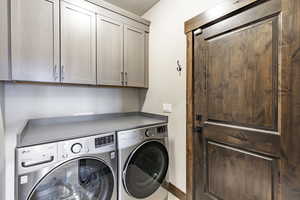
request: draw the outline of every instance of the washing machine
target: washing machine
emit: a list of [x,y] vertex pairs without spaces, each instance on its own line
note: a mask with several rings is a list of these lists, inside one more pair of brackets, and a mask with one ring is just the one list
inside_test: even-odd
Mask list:
[[16,196],[18,200],[117,200],[117,161],[115,133],[108,133],[95,136],[52,143],[26,147],[16,149],[16,174],[17,182]]
[[168,197],[168,192],[165,186],[168,181],[168,176],[169,158],[167,145],[168,133],[167,124],[139,129],[117,132],[117,140],[119,155],[119,200],[135,200],[139,199],[148,200],[166,200]]

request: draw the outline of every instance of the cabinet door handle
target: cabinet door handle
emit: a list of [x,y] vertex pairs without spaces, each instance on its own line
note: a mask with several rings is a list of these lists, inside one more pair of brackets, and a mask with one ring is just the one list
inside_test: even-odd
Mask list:
[[124,84],[124,72],[121,72],[121,82],[123,86]]
[[65,66],[63,64],[61,67],[61,76],[62,82],[64,79],[64,74]]
[[56,73],[57,67],[57,65],[54,65],[53,70],[53,74],[52,74],[55,81],[56,81],[57,77],[57,71]]
[[129,73],[125,72],[125,84],[127,87],[128,83],[128,74]]

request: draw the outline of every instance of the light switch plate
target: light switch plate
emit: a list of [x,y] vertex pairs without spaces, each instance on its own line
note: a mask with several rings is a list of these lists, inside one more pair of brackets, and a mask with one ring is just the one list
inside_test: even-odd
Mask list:
[[166,113],[172,113],[172,104],[163,104],[163,112]]

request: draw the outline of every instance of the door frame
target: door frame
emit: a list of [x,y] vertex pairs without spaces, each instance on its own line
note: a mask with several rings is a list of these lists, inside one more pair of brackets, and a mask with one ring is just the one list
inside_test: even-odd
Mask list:
[[[194,90],[195,85],[194,80],[194,34],[197,35],[202,33],[202,28],[209,24],[213,24],[242,12],[266,2],[273,2],[271,4],[270,12],[274,12],[280,13],[283,5],[282,0],[246,0],[242,1],[228,0],[224,3],[221,3],[210,9],[185,22],[185,33],[187,38],[186,63],[187,67],[186,78],[186,200],[194,200],[196,191],[195,184],[195,178],[197,164],[195,160],[195,151],[198,145],[196,138],[199,138],[199,133],[196,133],[195,126],[203,127],[203,124],[198,123],[194,111],[195,107]],[[282,78],[287,74],[279,74],[281,81],[281,88],[277,89],[282,92],[279,93],[280,105],[279,103],[281,113],[278,113],[279,117],[282,112],[287,112],[289,98],[287,94],[290,91],[281,91],[284,86],[289,86],[289,82],[286,78]],[[285,123],[288,118],[281,117],[278,122],[280,125]],[[280,126],[278,131],[281,133],[286,131]],[[213,12],[216,8],[218,12]]]
[[188,32],[187,35],[187,61],[186,84],[186,137],[186,200],[193,200],[194,196],[193,194],[194,192],[194,186],[193,182],[194,182],[193,176],[194,172],[194,157],[193,159],[194,153],[193,137],[194,129],[193,131],[194,123],[193,117],[194,115],[194,107],[193,90],[194,92],[193,85],[194,87],[193,80],[194,82],[193,75],[194,64],[193,61],[193,48],[194,44],[193,37],[193,32]]

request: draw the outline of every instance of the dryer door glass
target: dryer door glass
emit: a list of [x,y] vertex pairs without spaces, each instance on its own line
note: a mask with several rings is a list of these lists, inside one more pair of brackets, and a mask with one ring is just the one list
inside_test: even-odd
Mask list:
[[36,186],[29,198],[29,200],[110,200],[112,196],[114,185],[114,181],[113,174],[110,168],[103,162],[99,160],[93,159],[78,159],[66,163],[56,168],[42,179],[40,183]]
[[143,144],[135,150],[129,158],[125,167],[123,174],[123,183],[126,190],[130,195],[136,198],[144,198],[148,197],[156,191],[160,187],[164,180],[166,176],[169,164],[169,160],[168,153],[164,145],[159,142],[155,141],[151,141]]

